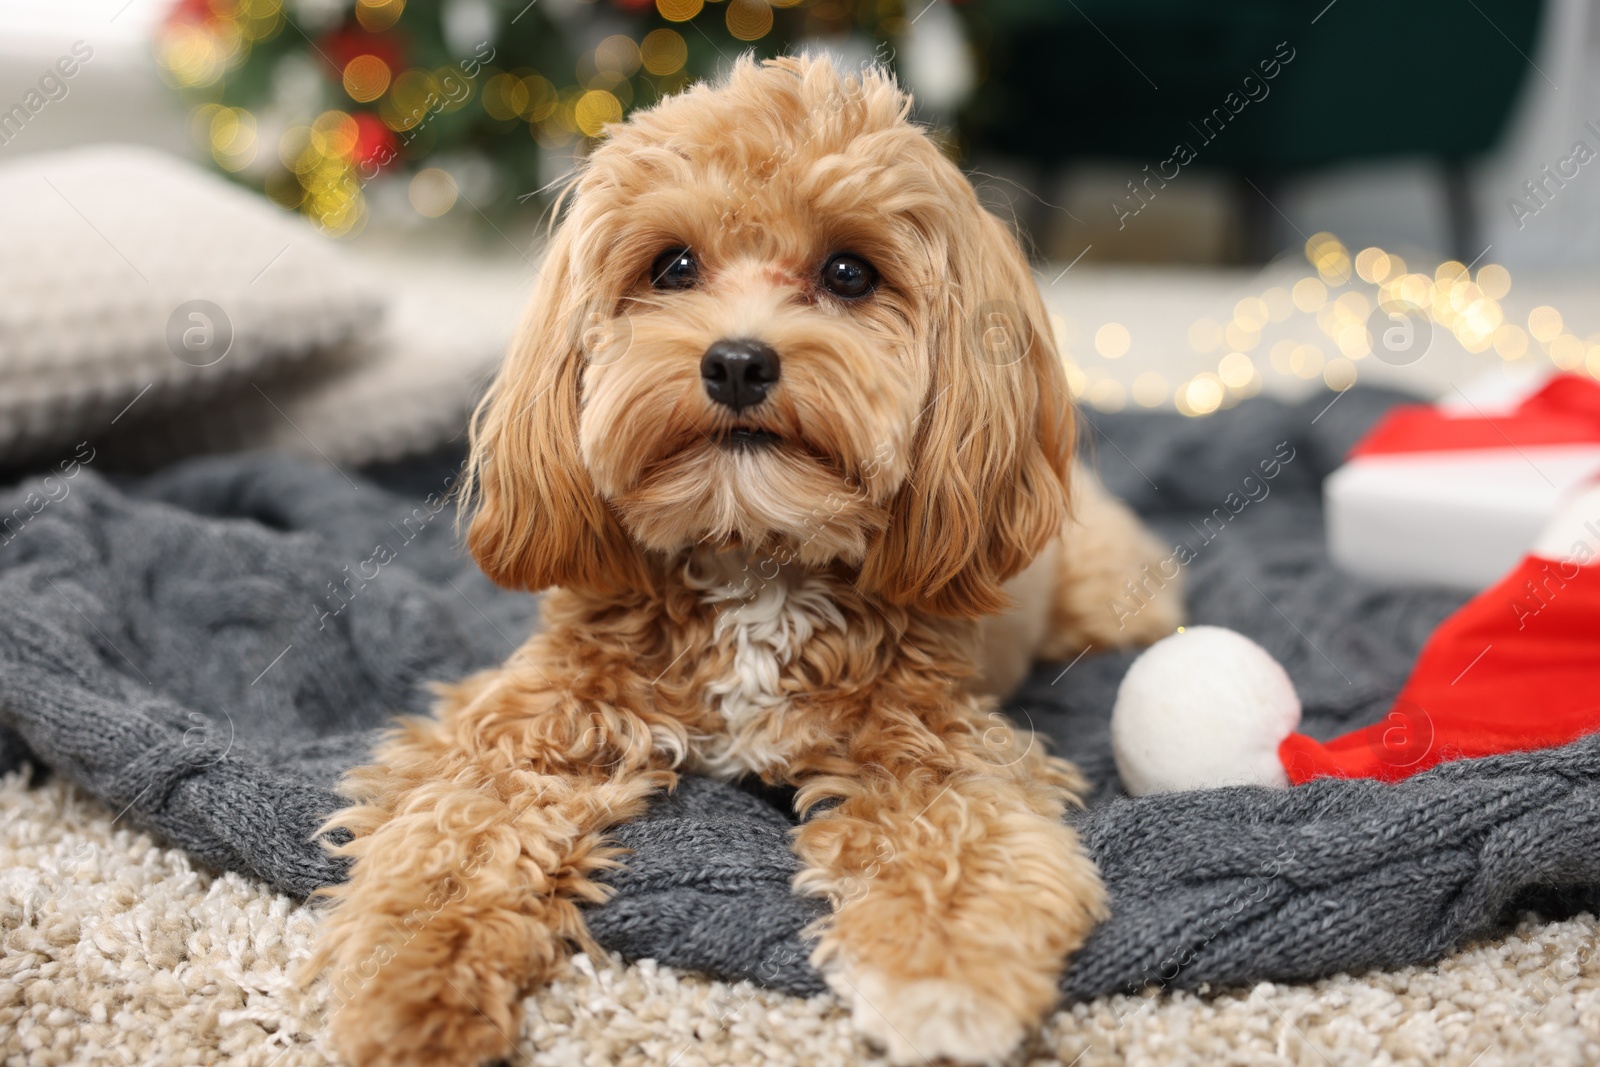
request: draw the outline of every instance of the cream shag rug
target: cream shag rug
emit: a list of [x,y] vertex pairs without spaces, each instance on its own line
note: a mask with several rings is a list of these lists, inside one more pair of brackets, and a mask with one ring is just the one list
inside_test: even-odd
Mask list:
[[[14,775],[0,783],[0,1053],[6,1064],[235,1064],[281,1067],[334,1063],[319,1026],[327,1000],[320,985],[301,992],[287,978],[291,967],[307,955],[314,924],[310,910],[237,874],[215,875],[196,869],[185,855],[123,825],[105,807],[59,779],[32,790]],[[1306,986],[1262,985],[1214,994],[1106,998],[1058,1012],[1015,1064],[1322,1064],[1577,1065],[1600,1062],[1600,923],[1588,916],[1567,923],[1524,925],[1504,940],[1476,945],[1434,967],[1336,977]],[[883,1062],[853,1034],[841,1007],[828,995],[806,1000],[657,967],[578,957],[571,975],[529,1001],[519,1065],[795,1064],[810,1067]]]

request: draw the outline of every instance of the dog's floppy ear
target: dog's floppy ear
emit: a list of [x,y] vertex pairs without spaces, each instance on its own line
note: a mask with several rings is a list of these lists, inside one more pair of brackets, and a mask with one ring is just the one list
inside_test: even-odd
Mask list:
[[934,298],[930,326],[931,383],[914,441],[908,477],[890,503],[890,522],[865,559],[860,584],[892,601],[945,615],[970,617],[1002,611],[1008,604],[1001,584],[1027,566],[1050,539],[1060,533],[1066,518],[1066,483],[1073,445],[1072,407],[1064,373],[1033,276],[1016,241],[1000,221],[980,207],[967,189],[965,218],[949,229],[949,288]]
[[529,305],[502,368],[473,416],[468,477],[463,495],[463,509],[473,511],[466,543],[482,569],[497,585],[533,591],[556,585],[610,595],[646,582],[642,557],[596,490],[579,452],[580,393],[584,363],[592,354],[590,321],[603,322],[609,313],[587,307],[580,286],[571,224],[553,236]]

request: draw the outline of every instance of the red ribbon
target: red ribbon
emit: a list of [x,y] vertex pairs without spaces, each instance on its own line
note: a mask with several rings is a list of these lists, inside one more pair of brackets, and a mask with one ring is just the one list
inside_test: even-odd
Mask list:
[[1600,382],[1575,374],[1559,374],[1525,400],[1511,413],[1472,417],[1455,417],[1431,405],[1408,405],[1392,409],[1352,450],[1349,458],[1382,455],[1578,444],[1600,444]]

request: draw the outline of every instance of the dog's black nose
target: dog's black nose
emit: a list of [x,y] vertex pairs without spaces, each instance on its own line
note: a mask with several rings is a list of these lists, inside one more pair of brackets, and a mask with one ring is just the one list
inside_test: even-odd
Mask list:
[[713,343],[702,358],[700,369],[704,389],[711,400],[737,412],[761,402],[780,375],[780,360],[776,351],[764,343],[751,339],[724,339]]

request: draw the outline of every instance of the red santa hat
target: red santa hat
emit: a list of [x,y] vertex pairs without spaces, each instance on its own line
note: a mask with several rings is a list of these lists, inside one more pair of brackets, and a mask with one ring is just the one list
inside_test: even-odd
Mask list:
[[1549,526],[1524,560],[1498,583],[1477,596],[1441,624],[1426,643],[1411,674],[1384,720],[1322,744],[1295,732],[1283,740],[1277,751],[1290,781],[1297,784],[1319,776],[1368,777],[1394,781],[1448,760],[1559,746],[1600,730],[1600,484],[1597,480],[1575,496]]
[[[1297,732],[1301,708],[1290,679],[1265,650],[1233,631],[1204,626],[1189,628],[1151,647],[1133,664],[1120,687],[1112,722],[1113,747],[1124,786],[1134,795],[1235,784],[1290,785],[1321,777],[1399,780],[1445,761],[1559,746],[1600,730],[1600,475],[1569,495],[1524,559],[1497,583],[1478,595],[1436,628],[1384,720],[1323,743]],[[1600,396],[1596,383],[1566,376],[1540,395],[1558,400],[1563,417]],[[1427,433],[1428,415],[1410,410],[1384,432]],[[1521,439],[1560,431],[1530,425],[1493,428]],[[1453,418],[1449,433],[1468,432]]]

